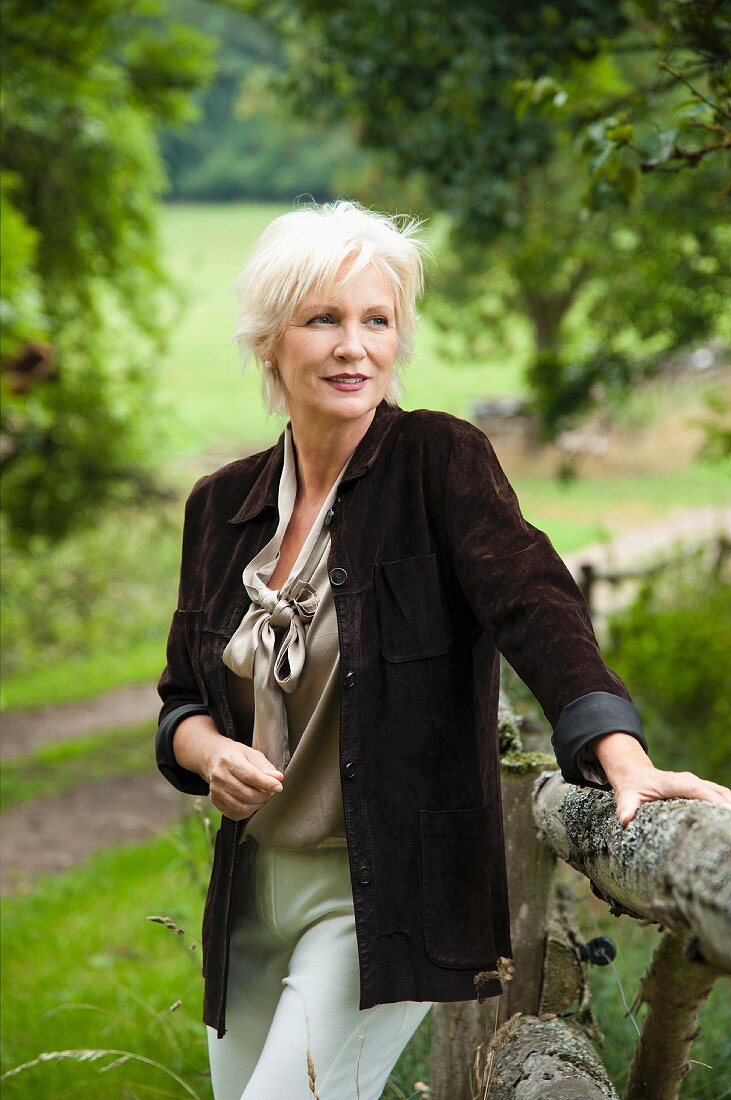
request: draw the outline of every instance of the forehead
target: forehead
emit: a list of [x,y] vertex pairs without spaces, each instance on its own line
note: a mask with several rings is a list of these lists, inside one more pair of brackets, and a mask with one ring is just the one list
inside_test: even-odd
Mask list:
[[342,268],[330,284],[323,288],[312,287],[301,295],[298,302],[299,307],[334,305],[343,306],[354,304],[365,306],[377,305],[395,310],[396,305],[392,283],[379,268],[369,265],[345,282],[340,282]]

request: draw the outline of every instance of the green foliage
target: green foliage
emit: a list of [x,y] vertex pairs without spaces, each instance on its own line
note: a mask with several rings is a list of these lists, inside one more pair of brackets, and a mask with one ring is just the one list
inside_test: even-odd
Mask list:
[[610,620],[610,642],[605,651],[606,660],[630,686],[643,719],[652,758],[657,766],[677,770],[691,770],[704,777],[728,784],[731,777],[731,707],[728,694],[728,647],[731,634],[731,590],[715,570],[709,571],[697,554],[645,581],[630,608]]
[[359,150],[352,126],[345,123],[323,125],[310,118],[300,119],[262,87],[269,73],[280,71],[284,63],[282,43],[261,22],[222,5],[212,5],[199,0],[172,0],[171,9],[175,17],[199,28],[217,42],[217,71],[209,86],[195,94],[199,118],[182,132],[179,126],[165,128],[160,146],[170,175],[170,199],[229,201],[236,199],[262,199],[290,201],[304,193],[319,201],[332,198],[339,188],[338,178],[344,165],[356,172],[363,171],[369,157]]
[[[727,325],[731,252],[723,201],[725,179],[721,162],[708,157],[693,174],[641,176],[628,147],[643,125],[652,130],[653,81],[657,75],[655,30],[648,29],[645,10],[638,5],[448,4],[438,0],[416,6],[385,0],[348,9],[314,0],[284,0],[274,7],[252,0],[242,5],[275,26],[287,44],[289,67],[270,79],[275,92],[301,115],[355,120],[362,144],[392,166],[392,177],[380,180],[380,205],[397,205],[402,179],[418,180],[417,205],[426,213],[446,212],[450,220],[426,309],[446,334],[441,350],[455,358],[486,351],[516,354],[504,320],[520,317],[533,340],[526,373],[545,438],[554,437],[612,390],[620,392],[661,369],[664,356],[703,339]],[[640,98],[648,105],[644,121],[629,122],[625,106]],[[589,197],[581,157],[590,157],[594,188]]]
[[[97,0],[79,17],[78,6],[67,0],[40,6],[5,0],[2,25],[2,124],[3,215],[8,217],[6,270],[10,273],[7,304],[3,308],[11,323],[3,345],[3,506],[10,538],[19,546],[31,537],[43,545],[66,537],[74,527],[91,523],[103,507],[156,493],[151,464],[151,354],[160,351],[175,298],[174,287],[161,264],[155,203],[167,184],[155,139],[158,125],[190,118],[189,97],[212,73],[208,42],[198,33],[167,21],[164,2]],[[52,377],[21,387],[13,366],[28,338],[44,335],[53,364]]]
[[35,270],[38,234],[13,204],[12,197],[22,182],[19,174],[0,170],[0,358],[4,357],[28,340],[45,336],[47,322],[43,315],[39,281]]
[[430,208],[449,212],[483,242],[510,222],[515,210],[514,192],[527,168],[544,163],[553,145],[553,127],[534,107],[524,111],[518,120],[510,88],[538,72],[547,77],[563,75],[574,60],[594,58],[606,36],[615,36],[626,23],[620,8],[595,2],[578,7],[567,0],[517,5],[503,1],[487,5],[477,0],[451,5],[439,0],[412,5],[390,0],[364,3],[350,9],[332,0],[289,0],[273,6],[262,0],[250,0],[236,6],[254,12],[281,34],[287,46],[289,66],[271,77],[276,90],[297,113],[333,119],[347,118],[357,122],[360,142],[370,150],[392,149],[401,176],[417,171],[425,173]]
[[39,663],[64,664],[94,653],[114,654],[126,666],[128,649],[153,640],[159,644],[159,672],[164,664],[164,641],[175,602],[179,563],[182,502],[178,500],[162,508],[136,509],[133,524],[126,515],[108,511],[95,528],[79,529],[70,537],[34,556],[5,543],[3,547],[4,582],[3,603],[3,677],[38,668]]

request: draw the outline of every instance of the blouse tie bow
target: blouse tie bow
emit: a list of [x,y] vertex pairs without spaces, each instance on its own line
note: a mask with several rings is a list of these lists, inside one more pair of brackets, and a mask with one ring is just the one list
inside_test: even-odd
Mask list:
[[284,771],[290,759],[286,710],[281,692],[293,692],[297,686],[306,658],[306,625],[312,618],[318,605],[318,595],[313,586],[305,581],[296,579],[287,595],[263,587],[225,649],[224,661],[234,673],[252,679],[256,703],[254,715],[253,746],[263,753],[279,771]]

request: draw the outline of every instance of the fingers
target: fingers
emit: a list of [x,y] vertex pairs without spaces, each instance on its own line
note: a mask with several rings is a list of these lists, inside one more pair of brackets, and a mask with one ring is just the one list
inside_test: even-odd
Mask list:
[[655,770],[649,783],[644,775],[643,782],[634,787],[630,786],[615,792],[616,806],[615,813],[621,825],[626,826],[634,817],[639,806],[643,803],[676,798],[682,798],[706,801],[731,808],[731,789],[715,782],[703,779],[689,771],[679,772]]
[[615,813],[620,823],[624,827],[633,819],[638,808],[642,800],[640,794],[636,791],[625,791],[617,799]]
[[273,766],[261,752],[250,747],[231,741],[217,756],[211,768],[209,780],[209,793],[212,803],[228,817],[238,821],[249,816],[269,799],[282,791],[284,774]]

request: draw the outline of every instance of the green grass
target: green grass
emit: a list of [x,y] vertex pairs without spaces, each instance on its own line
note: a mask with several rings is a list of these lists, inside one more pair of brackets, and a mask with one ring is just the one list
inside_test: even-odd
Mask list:
[[[203,1100],[211,1100],[205,1029],[202,1020],[202,980],[199,975],[200,947],[190,950],[191,941],[197,942],[203,899],[201,876],[193,871],[204,869],[202,831],[199,822],[192,820],[147,843],[106,850],[65,875],[41,877],[31,895],[4,899],[2,1072],[49,1051],[92,1048],[130,1051],[158,1061],[181,1076]],[[134,1100],[152,1095],[182,1097],[186,1093],[159,1069],[132,1063],[102,1074],[94,1066],[68,1062],[40,1065],[3,1082],[3,1100],[33,1100],[44,1095],[59,1100]],[[429,1028],[426,1018],[393,1074],[397,1087],[385,1091],[386,1100],[412,1095],[413,1081],[427,1072]],[[189,934],[183,938],[145,918],[150,914],[169,916]],[[184,1003],[172,1014],[170,1008],[179,998]]]
[[[105,850],[66,875],[41,877],[31,895],[4,899],[2,951],[3,986],[2,1071],[49,1051],[85,1048],[112,1048],[132,1051],[160,1061],[184,1077],[204,1098],[212,1095],[205,1079],[206,1062],[205,1035],[200,1019],[202,980],[199,975],[200,947],[190,950],[191,940],[197,942],[203,903],[202,882],[193,875],[192,852],[202,866],[203,842],[199,823],[192,822],[146,844]],[[185,1095],[160,1070],[129,1064],[101,1075],[92,1065],[45,1064],[3,1082],[3,1099],[47,1097],[93,1100],[154,1095]],[[146,919],[150,915],[167,915],[190,933],[185,939]],[[179,998],[184,1003],[172,1014],[170,1008]],[[93,829],[93,821],[78,824]],[[165,1092],[147,1092],[152,1086]]]
[[[592,895],[588,880],[564,864],[559,864],[562,879],[570,884],[577,902],[575,913],[585,943],[597,935],[607,935],[617,946],[617,956],[611,966],[589,968],[593,1006],[599,1026],[605,1037],[605,1046],[598,1052],[619,1094],[623,1094],[636,1041],[636,1032],[622,1000],[621,985],[627,1003],[631,1004],[642,975],[646,971],[660,936],[657,926],[644,926],[625,915],[618,918],[611,915],[606,905]],[[720,1100],[728,1096],[728,1083],[731,1078],[731,991],[728,978],[716,981],[699,1018],[700,1033],[690,1050],[691,1067],[682,1084],[680,1094],[683,1100]],[[646,1012],[645,1005],[634,1015],[640,1029]]]
[[115,729],[58,743],[50,743],[22,756],[5,761],[0,776],[0,809],[3,813],[33,798],[55,796],[95,781],[117,776],[132,775],[148,772],[154,766],[153,747],[153,724],[148,722],[126,729]]
[[35,668],[24,674],[4,677],[2,693],[4,709],[41,707],[51,703],[60,704],[93,698],[111,689],[125,685],[149,682],[158,679],[165,662],[165,637],[131,645],[120,651],[98,650],[79,660],[52,663],[44,667]]

